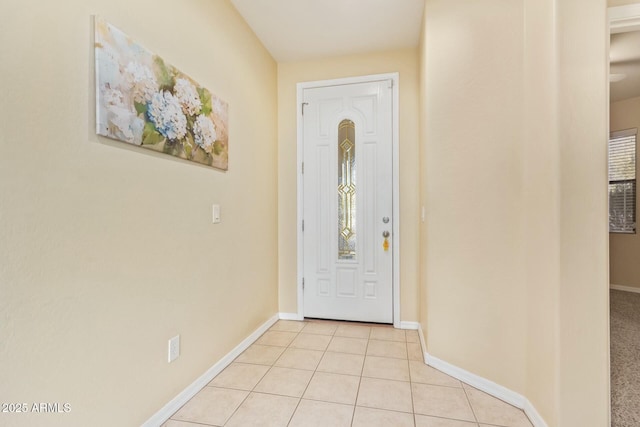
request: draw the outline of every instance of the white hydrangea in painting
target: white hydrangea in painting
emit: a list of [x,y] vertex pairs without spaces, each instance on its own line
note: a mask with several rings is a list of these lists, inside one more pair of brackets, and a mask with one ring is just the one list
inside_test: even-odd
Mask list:
[[223,118],[226,122],[227,118],[227,107],[226,103],[218,98],[215,98],[213,102],[213,108],[214,112],[218,117]]
[[96,96],[96,126],[98,134],[224,170],[228,169],[228,104],[201,86],[191,78],[132,40],[125,34],[100,18],[95,19]]
[[175,86],[175,95],[180,103],[185,114],[193,116],[201,112],[202,105],[200,98],[195,87],[187,79],[181,78],[177,78]]
[[144,126],[144,120],[138,117],[135,112],[128,108],[125,103],[125,97],[121,91],[107,87],[103,89],[104,96],[103,100],[107,108],[107,113],[108,121],[111,126],[111,132],[116,135],[122,140],[137,145],[141,145]]
[[207,153],[211,153],[214,144],[217,138],[217,136],[214,123],[207,116],[199,115],[196,119],[194,126],[194,136],[196,144],[203,148]]
[[102,92],[103,96],[103,100],[106,105],[110,107],[113,106],[120,106],[118,107],[124,106],[125,103],[123,94],[120,90],[114,89],[107,85],[107,86],[103,87]]
[[149,118],[159,133],[171,140],[175,140],[183,138],[187,132],[187,120],[177,99],[169,91],[164,91],[153,94],[148,106],[148,114]]
[[149,102],[154,94],[158,91],[158,84],[155,77],[149,67],[136,62],[130,62],[125,69],[125,76],[127,84],[127,89],[131,92],[134,101],[143,104]]

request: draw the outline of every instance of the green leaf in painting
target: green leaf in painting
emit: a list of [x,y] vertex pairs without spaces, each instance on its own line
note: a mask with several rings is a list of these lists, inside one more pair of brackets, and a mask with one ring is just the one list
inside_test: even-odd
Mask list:
[[190,132],[188,132],[184,141],[183,146],[184,151],[186,155],[187,159],[191,159],[192,154],[195,144],[193,137]]
[[150,122],[146,122],[143,130],[142,143],[144,145],[154,145],[164,140],[164,138],[157,130],[154,125]]
[[145,114],[147,111],[147,104],[140,103],[136,102],[134,102],[135,109],[138,114]]
[[205,115],[205,116],[209,115],[212,111],[212,100],[210,92],[204,88],[203,88],[198,87],[197,90],[200,97],[202,104],[201,114]]
[[154,61],[157,73],[156,74],[158,81],[161,90],[167,90],[172,91],[175,85],[175,81],[172,73],[170,69],[159,56],[155,56]]
[[223,147],[222,143],[219,141],[215,141],[213,149],[213,153],[216,155],[220,155],[222,153]]
[[178,145],[175,141],[169,140],[167,140],[163,148],[163,152],[167,154],[175,155],[176,153],[176,145]]

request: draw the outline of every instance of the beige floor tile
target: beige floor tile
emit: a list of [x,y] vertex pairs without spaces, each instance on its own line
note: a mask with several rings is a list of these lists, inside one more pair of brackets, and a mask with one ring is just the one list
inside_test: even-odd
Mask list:
[[410,379],[408,361],[405,359],[401,359],[373,356],[366,356],[362,376],[375,378],[396,380],[403,381],[409,381]]
[[255,343],[261,345],[286,347],[289,346],[294,339],[298,334],[294,332],[270,331],[266,331]]
[[171,420],[166,421],[161,427],[202,427],[202,424],[197,424],[181,421]]
[[230,417],[245,399],[250,392],[243,391],[210,387],[205,387],[186,404],[172,416],[172,419],[179,421],[187,421],[218,426],[223,426]]
[[288,427],[350,427],[353,414],[353,406],[316,401],[302,399]]
[[358,325],[345,324],[339,325],[334,335],[337,336],[353,338],[363,338],[368,339],[371,331],[371,327]]
[[469,421],[475,422],[475,418],[463,389],[458,388],[428,385],[424,384],[412,383],[412,388],[414,407],[415,413],[425,415]]
[[417,330],[406,330],[406,341],[409,343],[418,343],[420,342],[419,338],[419,334]]
[[287,348],[285,352],[281,356],[275,363],[274,366],[309,370],[315,370],[323,356],[323,351],[314,350],[291,348]]
[[251,393],[238,409],[225,426],[228,427],[244,427],[253,426],[276,427],[286,427],[290,421],[291,417],[295,410],[299,400],[296,398],[257,393]]
[[300,332],[305,326],[305,322],[301,321],[279,320],[269,329],[272,331],[295,332]]
[[320,372],[316,372],[311,380],[303,397],[306,399],[345,404],[354,405],[357,397],[360,378],[355,376],[344,375]]
[[252,364],[232,363],[213,379],[208,385],[223,388],[229,388],[249,391],[253,389],[266,373],[269,369],[269,366]]
[[272,367],[258,384],[253,391],[293,397],[301,397],[309,382],[314,372],[303,370],[286,368]]
[[284,347],[268,346],[254,344],[242,353],[235,361],[236,362],[266,365],[272,365],[278,359],[285,349]]
[[336,353],[327,351],[324,355],[320,363],[317,368],[317,371],[333,373],[339,374],[354,375],[360,376],[362,372],[363,364],[365,356],[363,355],[340,353]]
[[290,345],[290,347],[324,351],[327,347],[332,338],[331,336],[311,334],[300,333]]
[[416,361],[409,361],[410,372],[411,376],[411,382],[418,383],[454,387],[462,387],[462,383],[456,379],[440,371],[429,366],[422,362]]
[[371,329],[370,339],[381,340],[389,341],[406,342],[406,336],[405,331],[401,329],[397,329],[390,327],[375,327]]
[[356,407],[352,427],[414,427],[414,418],[413,414],[376,409],[361,407]]
[[325,335],[333,335],[337,329],[338,325],[333,323],[317,322],[307,322],[303,330],[302,331],[303,333]]
[[410,383],[398,381],[377,379],[362,377],[357,400],[357,406],[412,413],[412,404]]
[[370,339],[368,344],[367,351],[367,356],[389,357],[407,359],[407,352],[406,343],[402,342],[385,341],[377,340]]
[[366,351],[367,347],[367,339],[356,338],[340,337],[336,337],[334,336],[331,341],[327,350],[329,351],[336,352],[364,355]]
[[503,425],[510,427],[531,427],[532,425],[523,411],[503,401],[465,384],[464,387],[472,407],[479,422],[489,424]]
[[477,427],[477,423],[456,420],[433,417],[420,415],[416,415],[415,418],[416,423],[416,427]]
[[424,361],[424,357],[422,351],[422,349],[420,343],[415,343],[407,342],[407,346],[408,358],[410,360],[420,361]]

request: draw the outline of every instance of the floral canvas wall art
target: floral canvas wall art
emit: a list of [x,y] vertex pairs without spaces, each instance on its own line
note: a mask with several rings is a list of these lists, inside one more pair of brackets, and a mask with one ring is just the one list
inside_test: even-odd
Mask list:
[[197,83],[191,78],[135,42],[124,33],[97,16],[95,20],[96,104],[97,134],[224,170],[228,170],[228,104]]

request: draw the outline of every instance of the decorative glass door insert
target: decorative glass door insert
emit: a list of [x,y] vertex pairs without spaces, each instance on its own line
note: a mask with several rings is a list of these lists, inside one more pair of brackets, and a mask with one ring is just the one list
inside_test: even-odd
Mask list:
[[344,119],[339,125],[338,134],[338,231],[339,238],[338,243],[338,258],[342,260],[349,259],[355,259],[356,255],[356,182],[355,127],[353,121]]

